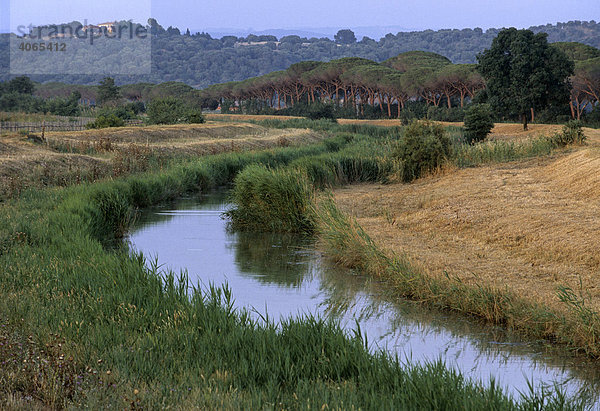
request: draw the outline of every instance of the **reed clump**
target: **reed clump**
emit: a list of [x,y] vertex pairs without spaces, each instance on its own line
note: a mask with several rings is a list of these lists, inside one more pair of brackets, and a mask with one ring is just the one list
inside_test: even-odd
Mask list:
[[314,189],[309,183],[306,174],[297,169],[291,168],[277,169],[273,170],[261,165],[254,165],[246,168],[235,177],[231,198],[236,207],[226,213],[233,229],[263,232],[284,232],[311,233],[314,229],[314,219],[310,212],[310,207],[313,203]]
[[397,170],[396,163],[384,154],[389,150],[389,143],[383,142],[364,136],[356,142],[344,134],[340,134],[324,144],[329,148],[330,152],[309,156],[304,156],[294,160],[284,167],[272,169],[262,165],[255,165],[245,168],[234,180],[231,198],[235,208],[226,213],[233,229],[266,232],[271,231],[304,233],[311,234],[315,227],[315,218],[312,212],[314,201],[314,190],[359,182],[374,181],[383,181]]

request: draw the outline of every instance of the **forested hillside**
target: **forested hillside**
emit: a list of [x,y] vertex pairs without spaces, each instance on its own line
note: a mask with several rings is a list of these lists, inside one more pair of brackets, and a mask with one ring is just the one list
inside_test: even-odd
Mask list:
[[[146,76],[117,77],[117,83],[124,83],[180,81],[197,88],[203,88],[213,84],[242,80],[266,74],[274,71],[287,69],[292,64],[307,60],[328,61],[345,57],[361,57],[378,62],[382,62],[404,52],[416,50],[434,52],[444,56],[454,63],[475,63],[477,54],[490,46],[499,29],[430,30],[389,34],[379,40],[367,38],[357,39],[349,30],[342,30],[334,40],[326,38],[302,38],[298,36],[288,36],[278,39],[273,36],[250,36],[243,38],[228,36],[217,40],[205,33],[194,34],[182,33],[176,28],[164,28],[152,21],[153,45],[153,74]],[[594,21],[586,22],[575,21],[566,23],[533,27],[531,31],[548,33],[549,42],[571,41],[579,42],[600,48],[600,24]],[[32,76],[35,81],[57,81],[81,84],[97,84],[102,77],[64,75],[60,76]],[[4,35],[0,61],[1,67],[0,81],[8,79],[8,37]]]

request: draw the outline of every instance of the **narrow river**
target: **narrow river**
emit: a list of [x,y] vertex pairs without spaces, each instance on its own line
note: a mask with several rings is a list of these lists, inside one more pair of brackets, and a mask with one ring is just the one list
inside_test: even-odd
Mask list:
[[226,284],[231,288],[237,306],[251,309],[255,317],[267,316],[272,320],[305,314],[336,317],[345,329],[355,329],[358,322],[372,349],[384,349],[412,362],[432,362],[442,358],[448,367],[454,367],[472,379],[488,382],[493,379],[518,399],[519,392],[529,392],[528,381],[537,387],[559,385],[570,394],[589,396],[591,403],[598,407],[600,394],[600,371],[597,366],[563,356],[550,347],[534,342],[524,341],[498,327],[489,326],[454,314],[430,310],[414,303],[393,301],[386,297],[385,287],[356,273],[331,267],[320,255],[309,240],[291,235],[228,232],[226,222],[220,216],[228,206],[224,193],[215,193],[198,198],[181,200],[171,205],[148,210],[141,214],[129,237],[131,249],[143,252],[150,261],[155,258],[162,267],[176,271],[187,270],[192,283],[205,287]]

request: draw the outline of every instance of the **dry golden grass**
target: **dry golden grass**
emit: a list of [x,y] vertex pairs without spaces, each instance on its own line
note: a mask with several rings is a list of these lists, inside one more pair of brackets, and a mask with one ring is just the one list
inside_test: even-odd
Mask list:
[[600,240],[600,177],[598,172],[600,165],[600,130],[586,130],[591,145],[550,158],[460,170],[422,179],[410,184],[378,185],[362,185],[341,189],[336,192],[336,200],[341,209],[357,217],[359,223],[378,245],[399,254],[406,254],[411,262],[433,276],[449,275],[471,284],[484,284],[512,290],[518,295],[561,309],[556,292],[559,286],[568,286],[585,296],[596,310],[600,308],[600,255],[597,251]]
[[304,118],[302,117],[289,116],[269,115],[255,115],[233,114],[204,114],[207,120],[212,120],[243,121],[250,121],[273,120],[287,120],[297,118]]
[[51,139],[55,138],[70,139],[78,141],[94,141],[102,137],[108,137],[115,143],[155,143],[183,141],[202,139],[236,139],[254,136],[259,137],[270,135],[271,130],[250,123],[218,122],[208,122],[204,124],[159,125],[140,127],[126,127],[97,129],[75,132],[65,132],[47,133],[46,136]]
[[[60,132],[46,133],[46,143],[36,143],[28,140],[20,134],[0,135],[0,199],[13,196],[25,188],[59,185],[64,186],[134,171],[143,171],[151,156],[162,158],[182,157],[187,158],[233,151],[242,151],[308,144],[322,140],[324,136],[308,130],[296,129],[275,130],[248,123],[211,122],[200,125],[183,125],[115,128],[77,132]],[[138,160],[144,163],[126,167],[122,166]]]
[[97,145],[99,141],[104,145],[109,144],[112,149],[123,148],[131,144],[144,145],[151,149],[156,149],[165,152],[199,154],[211,154],[229,150],[265,148],[280,145],[292,145],[296,143],[305,143],[319,138],[308,130],[299,130],[295,129],[277,130],[247,123],[236,123],[208,122],[207,124],[136,127],[128,127],[93,130],[88,130],[81,132],[49,133],[45,136],[51,144],[77,148],[83,144]]

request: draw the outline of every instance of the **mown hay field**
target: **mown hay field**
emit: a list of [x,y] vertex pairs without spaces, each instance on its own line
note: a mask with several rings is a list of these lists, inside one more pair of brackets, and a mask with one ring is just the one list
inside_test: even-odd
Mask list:
[[46,133],[43,142],[39,133],[30,136],[14,133],[0,136],[0,198],[9,197],[28,187],[42,187],[52,185],[66,186],[84,181],[94,181],[101,178],[126,174],[130,172],[147,171],[153,159],[166,160],[176,158],[183,159],[234,151],[243,151],[309,144],[322,140],[325,136],[306,129],[270,129],[255,124],[239,123],[209,122],[205,124],[114,128],[73,132],[58,132]]
[[585,129],[589,145],[579,148],[574,148],[550,157],[443,172],[406,184],[376,185],[370,184],[347,187],[335,191],[336,201],[342,210],[355,216],[360,224],[378,245],[394,253],[407,256],[411,262],[433,276],[449,276],[471,284],[489,285],[513,291],[518,295],[559,309],[564,308],[556,294],[559,287],[566,286],[571,288],[594,309],[600,309],[600,255],[597,251],[600,237],[600,130]]

